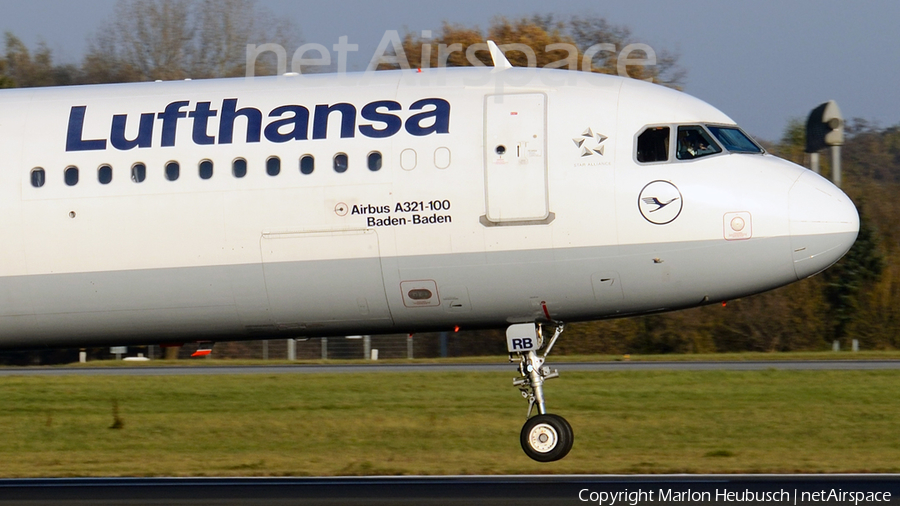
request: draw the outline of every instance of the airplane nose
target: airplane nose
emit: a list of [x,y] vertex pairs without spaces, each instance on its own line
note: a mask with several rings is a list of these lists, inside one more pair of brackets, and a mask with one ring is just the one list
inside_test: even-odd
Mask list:
[[822,177],[810,171],[806,171],[797,180],[789,192],[789,212],[791,239],[794,268],[798,279],[804,279],[824,270],[840,259],[851,247],[855,241],[859,230],[859,217],[855,205],[841,190]]

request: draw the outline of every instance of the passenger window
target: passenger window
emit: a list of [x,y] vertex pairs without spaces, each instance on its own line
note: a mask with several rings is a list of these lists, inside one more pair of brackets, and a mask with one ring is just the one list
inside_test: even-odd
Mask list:
[[112,179],[112,169],[110,165],[105,164],[98,167],[98,180],[101,184],[105,185],[110,183]]
[[199,175],[201,179],[206,180],[210,179],[213,174],[213,162],[209,160],[202,160],[199,164],[198,168],[199,170]]
[[43,168],[37,167],[31,170],[31,182],[32,186],[37,188],[42,187],[45,183],[45,172]]
[[132,181],[136,183],[140,183],[144,181],[146,176],[146,168],[145,164],[141,163],[137,163],[132,166],[131,177]]
[[70,166],[65,169],[64,176],[65,180],[65,184],[69,186],[73,186],[77,184],[79,179],[79,171],[77,167],[73,166]]
[[245,159],[241,158],[238,158],[233,161],[232,169],[234,177],[239,178],[243,178],[247,173],[247,163]]
[[272,156],[266,160],[266,171],[269,176],[277,176],[280,172],[280,158]]
[[166,164],[165,169],[165,176],[167,180],[172,181],[177,180],[180,174],[180,167],[178,162],[172,161]]
[[722,150],[703,128],[699,126],[678,126],[678,140],[676,154],[677,159],[682,160],[689,160],[713,154],[720,153]]
[[637,145],[637,161],[641,163],[659,162],[668,160],[669,136],[670,131],[669,127],[652,127],[647,129],[638,136]]
[[344,173],[348,168],[348,156],[344,153],[339,153],[334,156],[333,165],[335,172]]
[[449,167],[451,160],[451,154],[449,148],[444,147],[440,147],[435,150],[434,159],[435,166],[440,169],[445,169]]
[[313,174],[314,169],[314,157],[311,155],[304,155],[300,160],[300,172],[305,175]]
[[370,171],[377,171],[381,169],[382,165],[382,156],[380,152],[374,151],[368,155],[368,167]]
[[417,165],[417,154],[415,150],[410,148],[407,148],[402,151],[400,155],[400,165],[403,170],[409,171],[415,169]]

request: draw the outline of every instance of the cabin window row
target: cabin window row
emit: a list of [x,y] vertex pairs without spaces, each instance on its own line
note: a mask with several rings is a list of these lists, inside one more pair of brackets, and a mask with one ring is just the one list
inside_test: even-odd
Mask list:
[[[174,181],[179,179],[181,172],[181,164],[176,161],[168,161],[164,167],[163,174],[166,180]],[[332,168],[336,173],[345,173],[349,167],[349,156],[345,153],[337,153],[332,159]],[[248,164],[245,158],[235,158],[231,164],[231,170],[233,177],[242,178],[246,176],[248,169]],[[213,176],[214,168],[213,162],[207,158],[198,162],[197,169],[199,178],[205,180],[209,179]],[[315,159],[313,155],[308,154],[299,158],[299,170],[301,174],[309,175],[315,171]],[[36,167],[31,170],[30,176],[31,186],[38,188],[44,186],[46,182],[46,170],[41,167]],[[381,152],[373,151],[368,154],[366,158],[367,168],[372,172],[378,171],[382,168],[383,158]],[[63,172],[64,181],[67,186],[74,186],[79,183],[80,169],[73,165],[65,168]],[[146,179],[147,173],[146,164],[139,162],[132,165],[131,170],[131,180],[136,183],[141,183]],[[269,176],[278,176],[281,172],[281,159],[275,155],[266,159],[265,170]],[[108,164],[103,164],[97,168],[97,179],[102,184],[109,184],[112,180],[112,167]]]

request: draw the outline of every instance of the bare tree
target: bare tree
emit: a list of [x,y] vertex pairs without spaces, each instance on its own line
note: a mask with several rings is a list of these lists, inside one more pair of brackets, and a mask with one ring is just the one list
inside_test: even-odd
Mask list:
[[[199,0],[195,13],[196,51],[193,56],[192,68],[197,77],[220,77],[245,75],[246,55],[246,44],[251,43],[277,43],[289,49],[299,44],[299,30],[289,21],[283,18],[277,18],[270,13],[256,7],[254,0]],[[262,58],[257,75],[274,72],[276,62]]]
[[[580,49],[584,50],[596,44],[611,43],[619,50],[633,43],[637,42],[633,37],[629,28],[624,26],[611,24],[603,17],[579,17],[575,16],[568,22],[568,31],[575,43]],[[637,67],[630,69],[629,74],[633,77],[641,79],[651,79],[656,83],[680,89],[686,76],[686,71],[677,64],[678,56],[664,48],[656,52],[656,64],[651,67]],[[612,51],[599,51],[592,56],[592,66],[599,72],[613,74],[617,73],[619,53]]]
[[[290,21],[279,19],[257,7],[254,0],[120,0],[113,15],[104,27],[92,38],[83,66],[86,82],[113,82],[244,76],[247,44],[274,42],[290,48],[298,39],[298,31]],[[257,74],[270,73],[274,68],[274,63],[263,58],[258,63]]]

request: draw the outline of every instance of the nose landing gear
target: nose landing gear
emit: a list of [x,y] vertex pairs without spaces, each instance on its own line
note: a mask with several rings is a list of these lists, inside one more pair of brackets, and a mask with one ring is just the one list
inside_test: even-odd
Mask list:
[[[507,339],[511,362],[519,361],[518,371],[521,375],[513,380],[513,385],[519,388],[523,396],[529,401],[527,420],[521,431],[520,440],[523,450],[532,459],[541,462],[549,462],[561,459],[567,455],[571,449],[574,438],[572,429],[568,422],[560,416],[547,413],[543,390],[544,381],[558,377],[558,371],[543,365],[564,327],[563,323],[558,323],[543,355],[536,353],[544,346],[543,330],[540,324],[519,324],[510,326],[507,330]],[[538,414],[532,417],[531,414],[536,404]]]

